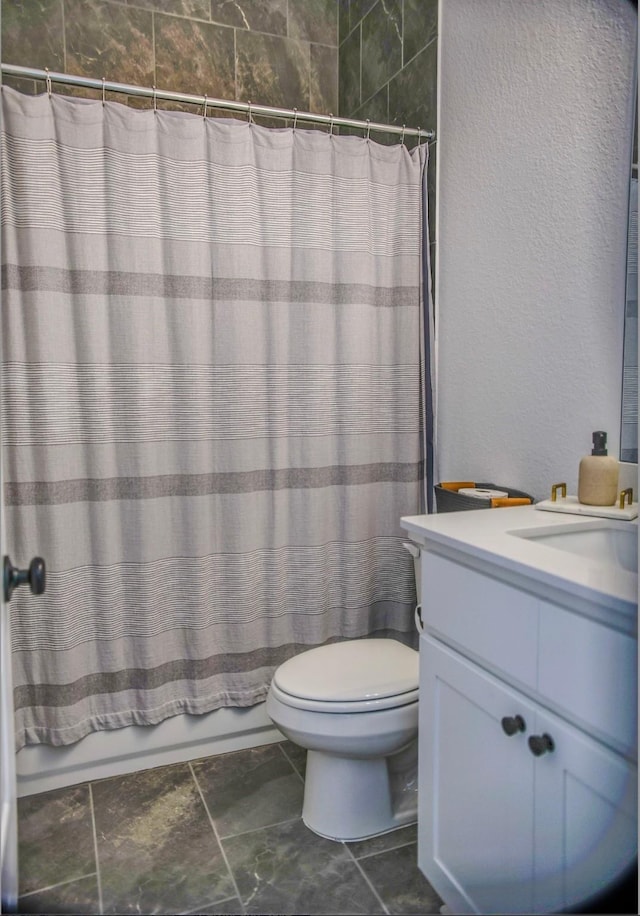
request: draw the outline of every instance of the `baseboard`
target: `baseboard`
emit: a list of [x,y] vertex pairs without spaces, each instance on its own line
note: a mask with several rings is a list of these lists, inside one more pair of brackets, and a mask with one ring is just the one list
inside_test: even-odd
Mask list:
[[107,778],[157,766],[172,764],[284,740],[283,735],[274,727],[265,710],[265,702],[246,708],[224,708],[199,716],[182,715],[173,717],[155,726],[135,726],[93,733],[73,745],[62,747],[35,745],[24,747],[16,755],[18,796],[26,796],[87,781]]

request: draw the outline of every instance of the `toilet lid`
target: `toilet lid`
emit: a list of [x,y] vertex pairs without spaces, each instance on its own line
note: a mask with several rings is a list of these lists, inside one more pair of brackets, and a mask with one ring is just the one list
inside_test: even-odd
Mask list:
[[355,701],[393,696],[415,690],[418,686],[418,652],[392,639],[375,639],[369,638],[336,643],[305,651],[285,662],[277,668],[273,679],[278,688],[290,695],[312,700],[329,701]]

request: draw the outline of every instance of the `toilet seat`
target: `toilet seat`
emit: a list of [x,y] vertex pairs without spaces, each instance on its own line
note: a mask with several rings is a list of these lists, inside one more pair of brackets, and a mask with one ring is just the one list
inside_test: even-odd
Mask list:
[[319,712],[342,713],[368,712],[406,705],[418,701],[418,652],[392,639],[363,639],[330,644],[305,651],[283,663],[276,671],[271,686],[274,697],[289,706]]
[[418,702],[419,690],[417,689],[401,694],[380,698],[358,701],[322,701],[303,698],[288,694],[272,682],[270,689],[272,696],[280,702],[295,709],[303,710],[320,713],[341,714],[354,714],[379,711],[403,706]]

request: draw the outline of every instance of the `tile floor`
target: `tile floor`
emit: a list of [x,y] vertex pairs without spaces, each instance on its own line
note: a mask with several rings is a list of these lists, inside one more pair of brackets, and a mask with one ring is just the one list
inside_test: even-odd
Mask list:
[[20,913],[143,914],[438,914],[443,903],[416,866],[416,827],[408,827],[371,840],[345,844],[321,839],[305,827],[301,819],[305,752],[288,741],[70,787],[19,799]]

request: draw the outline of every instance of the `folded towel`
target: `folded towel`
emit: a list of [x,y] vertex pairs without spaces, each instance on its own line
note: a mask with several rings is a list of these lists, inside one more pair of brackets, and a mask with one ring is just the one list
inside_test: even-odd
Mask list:
[[491,507],[493,508],[517,506],[530,505],[532,501],[528,498],[522,498],[515,497],[511,498],[491,498]]

